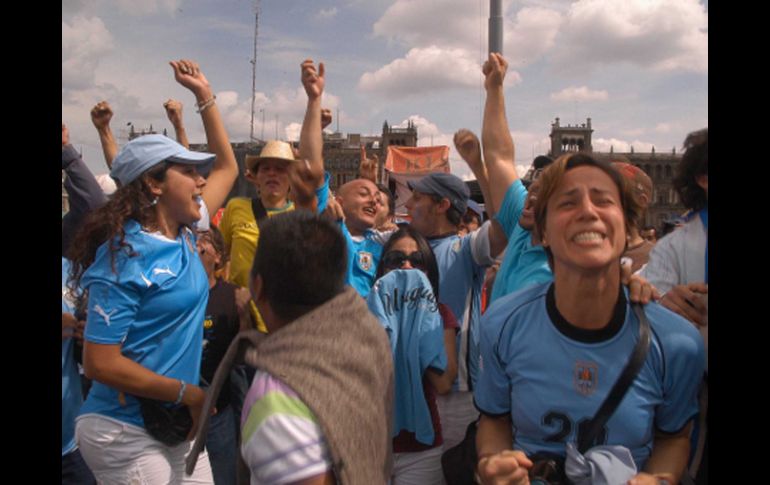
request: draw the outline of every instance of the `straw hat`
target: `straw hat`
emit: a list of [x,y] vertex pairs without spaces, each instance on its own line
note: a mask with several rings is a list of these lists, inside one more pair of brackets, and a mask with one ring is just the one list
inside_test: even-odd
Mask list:
[[257,167],[260,162],[268,159],[285,161],[286,162],[295,162],[291,145],[287,142],[276,140],[269,140],[262,149],[259,156],[251,155],[246,155],[245,162],[246,167],[252,172],[256,173]]

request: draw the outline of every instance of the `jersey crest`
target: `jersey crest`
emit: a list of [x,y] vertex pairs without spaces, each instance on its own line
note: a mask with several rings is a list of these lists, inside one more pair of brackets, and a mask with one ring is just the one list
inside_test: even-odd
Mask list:
[[587,396],[592,394],[596,390],[598,383],[598,364],[591,362],[584,362],[578,361],[575,365],[573,379],[575,389],[581,394]]
[[357,261],[359,268],[366,272],[370,271],[373,265],[373,256],[371,252],[363,251],[358,251],[358,257]]

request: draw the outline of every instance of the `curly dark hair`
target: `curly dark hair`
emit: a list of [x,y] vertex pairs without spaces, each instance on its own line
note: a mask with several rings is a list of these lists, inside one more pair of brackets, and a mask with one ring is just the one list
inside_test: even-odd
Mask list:
[[696,212],[707,206],[708,201],[706,192],[697,182],[697,178],[702,175],[708,175],[708,128],[706,128],[689,134],[684,141],[685,152],[681,161],[678,166],[677,171],[673,184],[679,195],[682,204],[689,209]]
[[110,198],[105,205],[89,214],[76,234],[66,257],[72,262],[67,285],[73,293],[78,293],[81,277],[93,262],[99,247],[109,240],[112,270],[116,272],[115,263],[116,255],[121,249],[126,248],[130,257],[136,256],[130,244],[125,242],[125,222],[132,218],[144,226],[152,225],[158,222],[153,202],[155,198],[146,179],[151,178],[160,182],[165,180],[167,170],[173,164],[169,162],[162,162],[149,170],[128,185],[120,187]]

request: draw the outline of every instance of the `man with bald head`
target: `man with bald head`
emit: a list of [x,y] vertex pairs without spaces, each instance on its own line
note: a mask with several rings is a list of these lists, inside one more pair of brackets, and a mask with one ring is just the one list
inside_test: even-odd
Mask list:
[[376,184],[367,179],[360,178],[342,185],[334,198],[344,211],[345,220],[339,224],[347,242],[348,256],[347,284],[351,285],[363,297],[367,296],[375,280],[376,271],[382,251],[382,246],[389,233],[380,233],[374,230],[376,218],[380,203],[380,192]]

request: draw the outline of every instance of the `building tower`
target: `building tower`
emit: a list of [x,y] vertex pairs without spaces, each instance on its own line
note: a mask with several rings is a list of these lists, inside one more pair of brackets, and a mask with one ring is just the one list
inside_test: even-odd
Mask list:
[[551,140],[551,149],[548,156],[555,158],[564,153],[573,152],[585,151],[589,153],[593,151],[591,139],[592,133],[591,122],[591,118],[587,118],[587,122],[579,126],[574,126],[568,125],[565,127],[560,126],[560,119],[557,117],[552,125],[550,136]]

